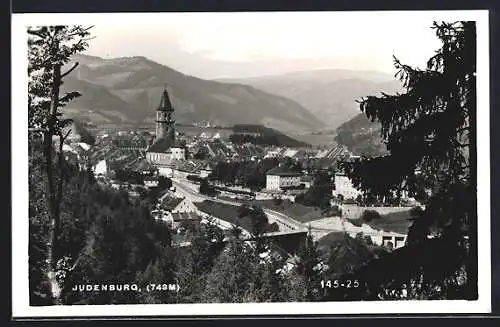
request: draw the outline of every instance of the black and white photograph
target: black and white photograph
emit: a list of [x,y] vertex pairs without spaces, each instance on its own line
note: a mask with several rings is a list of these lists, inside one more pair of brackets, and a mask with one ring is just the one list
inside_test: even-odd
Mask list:
[[12,211],[12,298],[14,316],[161,316],[263,314],[445,313],[485,313],[490,311],[490,255],[488,11],[355,11],[351,12],[234,12],[55,14],[13,14],[12,115],[13,200]]

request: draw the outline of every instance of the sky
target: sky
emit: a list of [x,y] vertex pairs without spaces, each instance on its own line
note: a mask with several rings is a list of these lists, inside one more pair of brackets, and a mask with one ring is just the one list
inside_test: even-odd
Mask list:
[[394,75],[392,56],[396,55],[402,62],[422,67],[440,44],[431,27],[434,16],[416,13],[404,14],[396,12],[261,12],[257,13],[175,13],[149,14],[128,19],[102,18],[91,31],[94,36],[87,53],[106,58],[129,56],[143,56],[187,74],[203,78],[242,77],[269,75],[293,71],[332,68],[382,71]]

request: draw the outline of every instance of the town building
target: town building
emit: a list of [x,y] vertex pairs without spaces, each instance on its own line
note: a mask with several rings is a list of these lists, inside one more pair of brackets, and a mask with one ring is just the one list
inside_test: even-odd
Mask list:
[[172,213],[178,213],[193,212],[198,211],[196,207],[191,201],[186,198],[169,197],[165,197],[159,206],[162,209],[168,211]]
[[341,195],[344,199],[355,199],[359,196],[357,195],[362,195],[362,192],[354,187],[351,180],[346,176],[342,174],[336,174],[334,180],[335,185],[335,189],[331,192],[333,196],[337,196]]
[[200,224],[202,220],[201,216],[195,212],[176,212],[178,213],[173,213],[171,214],[171,218],[172,222],[171,225],[173,229],[176,229],[182,226],[184,222],[192,222],[196,224]]
[[198,211],[195,205],[191,201],[186,198],[180,198],[167,196],[163,199],[161,203],[157,205],[157,208],[152,211],[153,216],[157,219],[162,221],[166,223],[175,229],[179,228],[183,221],[189,220],[198,223],[202,220],[201,216],[197,213]]
[[95,176],[105,176],[108,172],[108,166],[106,160],[100,160],[93,168],[93,172]]
[[144,185],[149,188],[151,188],[158,187],[159,183],[159,180],[157,176],[146,176],[144,179]]
[[299,187],[301,183],[301,178],[302,174],[291,170],[284,167],[277,167],[267,172],[266,177],[266,189],[270,191],[280,191],[287,188]]
[[207,164],[205,167],[200,170],[200,172],[199,176],[202,178],[206,178],[211,174],[213,170],[210,165],[211,164]]
[[303,184],[305,189],[308,189],[312,186],[313,182],[313,176],[309,175],[305,175],[300,177],[300,183]]
[[147,160],[157,167],[160,175],[168,176],[171,171],[171,165],[173,161],[181,161],[186,159],[185,147],[175,138],[175,121],[171,118],[174,111],[166,87],[163,92],[160,104],[156,111],[156,139],[148,148],[146,154]]
[[280,157],[281,153],[283,150],[280,148],[274,148],[269,150],[268,150],[264,157],[265,158],[276,158]]

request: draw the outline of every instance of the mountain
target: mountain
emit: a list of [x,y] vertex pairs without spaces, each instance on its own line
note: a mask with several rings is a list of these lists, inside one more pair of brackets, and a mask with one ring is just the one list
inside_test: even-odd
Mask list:
[[381,125],[377,122],[373,122],[366,117],[364,113],[360,113],[337,128],[337,135],[335,136],[335,140],[338,144],[346,146],[350,151],[357,155],[364,155],[373,157],[387,154],[388,152],[380,137]]
[[261,124],[286,132],[288,131],[313,129],[325,125],[301,105],[289,99],[259,90],[251,86],[207,80],[189,76],[143,57],[128,57],[108,59],[80,54],[75,56],[65,69],[69,68],[76,61],[80,65],[64,79],[62,91],[78,91],[83,95],[69,104],[65,111],[67,115],[100,124],[105,123],[119,124],[128,123],[135,124],[154,123],[155,110],[159,103],[163,89],[167,83],[171,101],[176,110],[174,118],[180,123],[209,122],[219,125],[230,125],[242,123]]
[[223,79],[219,81],[236,82],[253,86],[264,91],[286,97],[299,103],[324,122],[330,128],[335,128],[359,113],[359,107],[356,100],[369,95],[380,95],[380,92],[391,93],[401,90],[400,82],[390,75],[375,71],[361,71],[341,69],[322,69],[316,70],[296,72],[252,78],[238,79]]

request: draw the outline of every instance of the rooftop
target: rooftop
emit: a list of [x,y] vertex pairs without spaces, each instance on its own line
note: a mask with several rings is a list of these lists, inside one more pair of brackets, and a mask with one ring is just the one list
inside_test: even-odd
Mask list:
[[179,148],[184,147],[176,140],[175,140],[164,138],[160,138],[155,141],[147,150],[147,152],[160,153],[168,153],[171,148]]
[[145,171],[155,171],[156,169],[153,165],[143,158],[139,158],[138,160],[134,162],[130,165],[129,169],[136,171],[142,172]]
[[288,168],[281,166],[282,167],[277,167],[272,169],[267,172],[267,175],[286,176],[289,177],[295,177],[302,176],[302,174],[296,171],[294,171]]
[[194,220],[201,221],[202,219],[203,218],[199,215],[195,213],[189,212],[185,212],[181,213],[174,213],[172,214],[173,220],[174,221],[176,222],[184,220]]
[[167,197],[169,196],[165,197],[161,203],[161,205],[164,209],[168,210],[172,210],[180,204],[184,199],[185,198]]

